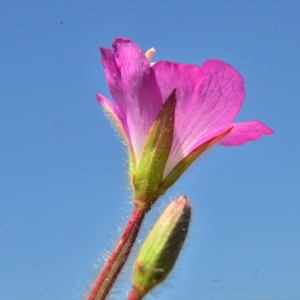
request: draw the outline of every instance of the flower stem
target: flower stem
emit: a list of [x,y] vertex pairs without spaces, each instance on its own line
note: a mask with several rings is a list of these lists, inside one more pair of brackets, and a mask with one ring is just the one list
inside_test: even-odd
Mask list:
[[102,270],[98,276],[92,288],[90,293],[87,298],[87,300],[104,300],[108,294],[117,278],[129,255],[139,231],[143,220],[146,214],[146,210],[142,208],[135,207],[123,232],[120,238],[105,264]]
[[143,297],[140,295],[139,294],[135,288],[133,286],[132,289],[129,295],[128,294],[127,300],[141,300]]

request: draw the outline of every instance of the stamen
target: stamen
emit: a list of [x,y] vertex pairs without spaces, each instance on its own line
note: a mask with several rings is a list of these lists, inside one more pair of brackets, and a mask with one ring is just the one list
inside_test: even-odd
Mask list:
[[152,48],[148,50],[145,54],[145,55],[148,60],[150,64],[151,62],[153,57],[156,51],[154,48]]

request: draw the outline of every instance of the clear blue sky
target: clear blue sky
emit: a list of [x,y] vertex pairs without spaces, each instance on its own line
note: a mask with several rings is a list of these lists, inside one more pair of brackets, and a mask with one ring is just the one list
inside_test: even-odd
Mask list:
[[[246,89],[245,102],[237,121],[260,120],[275,130],[275,135],[236,148],[216,147],[201,158],[170,192],[161,199],[145,223],[144,234],[166,204],[181,194],[186,194],[193,203],[194,215],[190,236],[175,271],[165,285],[154,292],[146,299],[247,300],[300,300],[300,185],[299,181],[300,77],[300,1],[294,1],[152,1],[32,1],[3,1],[0,12],[1,61],[0,84],[0,299],[13,300],[21,299],[30,300],[82,299],[96,273],[93,266],[99,264],[99,256],[111,248],[110,238],[118,238],[118,225],[122,226],[131,209],[126,173],[125,151],[95,99],[96,92],[100,92],[110,98],[106,84],[98,46],[110,47],[111,41],[118,36],[130,37],[145,50],[153,46],[158,50],[154,60],[167,60],[201,65],[206,59],[215,58],[230,63],[244,76]],[[129,278],[124,275],[111,299],[124,299],[129,287]]]

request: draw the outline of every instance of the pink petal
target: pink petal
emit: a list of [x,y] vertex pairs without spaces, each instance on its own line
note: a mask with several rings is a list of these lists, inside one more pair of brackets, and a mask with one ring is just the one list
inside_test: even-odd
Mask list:
[[234,126],[230,133],[221,140],[218,142],[222,145],[227,146],[238,146],[243,144],[249,141],[255,141],[259,139],[262,135],[269,135],[274,133],[274,131],[262,123],[258,121],[251,121],[247,122],[232,124]]
[[153,67],[164,101],[175,87],[177,100],[175,128],[173,145],[165,171],[165,176],[180,161],[199,145],[220,134],[226,130],[232,122],[238,113],[243,102],[244,96],[243,80],[239,73],[229,65],[220,61],[213,60],[205,62],[201,68],[196,66],[184,64],[177,64],[163,61],[156,63]]
[[119,129],[120,133],[127,143],[129,143],[129,134],[127,125],[118,107],[115,105],[110,101],[103,96],[99,94],[96,95],[98,103],[101,105],[108,116],[114,124],[117,129]]
[[119,108],[120,114],[127,125],[129,140],[132,146],[137,164],[140,158],[148,131],[153,123],[163,102],[155,77],[153,70],[143,52],[138,46],[128,39],[122,38],[117,38],[113,43],[113,50],[101,48],[102,57],[102,61],[105,68],[108,86],[112,96]]

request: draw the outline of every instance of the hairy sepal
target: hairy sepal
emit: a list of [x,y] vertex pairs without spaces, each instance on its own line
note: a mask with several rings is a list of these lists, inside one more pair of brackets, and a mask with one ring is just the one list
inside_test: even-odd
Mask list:
[[176,182],[179,178],[188,168],[195,160],[207,150],[227,135],[233,129],[233,125],[225,131],[197,147],[191,152],[175,166],[172,170],[163,181],[159,192],[161,195]]
[[140,161],[136,170],[132,175],[132,182],[134,193],[135,203],[145,203],[150,204],[154,202],[160,195],[159,191],[163,178],[164,169],[172,147],[174,129],[175,119],[176,97],[176,89],[172,92],[162,107],[148,134]]

